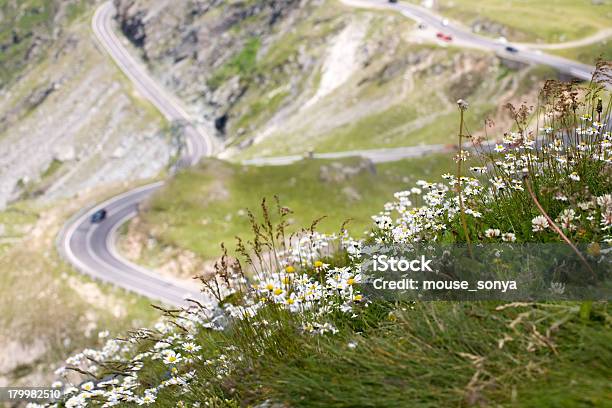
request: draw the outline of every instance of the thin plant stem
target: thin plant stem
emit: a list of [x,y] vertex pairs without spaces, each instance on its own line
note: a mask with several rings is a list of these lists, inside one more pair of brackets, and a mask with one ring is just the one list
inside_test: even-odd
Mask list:
[[556,224],[544,209],[538,200],[534,193],[530,183],[527,174],[524,177],[524,182],[531,197],[536,206],[540,212],[547,220],[552,229],[568,244],[587,268],[591,274],[594,279],[596,277],[595,273],[587,261],[582,254],[578,249]]
[[460,105],[460,118],[459,141],[459,152],[457,160],[457,192],[459,199],[460,214],[460,218],[462,226],[466,239],[469,256],[473,258],[471,243],[465,213],[462,195],[461,165],[463,158],[463,150],[462,145],[464,122],[464,112],[465,108]]

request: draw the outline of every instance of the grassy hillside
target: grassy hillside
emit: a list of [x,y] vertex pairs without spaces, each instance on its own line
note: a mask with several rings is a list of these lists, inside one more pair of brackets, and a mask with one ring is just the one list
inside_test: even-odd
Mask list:
[[[252,238],[218,263],[214,275],[201,277],[205,292],[220,303],[218,309],[198,305],[179,314],[169,312],[166,323],[135,337],[128,361],[111,369],[124,373],[112,383],[91,378],[85,392],[74,387],[66,398],[68,405],[90,399],[102,404],[120,399],[130,406],[150,404],[161,407],[204,405],[234,408],[244,406],[357,407],[605,407],[609,405],[612,330],[609,309],[612,202],[610,125],[601,124],[612,107],[607,89],[581,89],[575,84],[548,82],[541,95],[541,109],[532,113],[527,106],[515,110],[516,130],[507,132],[495,150],[476,154],[480,167],[471,167],[463,151],[450,174],[407,186],[380,209],[369,236],[362,240],[324,236],[310,231],[289,243],[283,240],[285,222],[295,215],[281,211],[275,220],[266,213],[252,220]],[[433,273],[401,275],[448,283],[465,278],[472,289],[476,279],[511,279],[538,292],[511,298],[485,290],[486,301],[423,301],[424,289],[384,291],[368,278],[379,277],[388,282],[397,282],[399,275],[375,274],[369,262],[400,247],[403,261],[422,254],[419,243],[425,243],[425,253],[440,243],[445,244],[442,256],[432,255]],[[112,340],[95,355],[106,362],[125,358],[125,351],[111,351],[118,343]],[[94,367],[109,375],[109,366],[80,357],[70,361],[86,371]],[[519,248],[536,244],[537,256],[521,257]],[[548,256],[550,248],[564,247],[571,256]],[[456,276],[456,265],[465,265],[471,276]],[[190,200],[209,201],[211,196],[196,192]],[[487,257],[473,256],[472,250],[492,250]],[[472,133],[460,125],[460,134],[468,138]],[[333,201],[331,190],[318,200]],[[462,116],[471,114],[468,106],[462,103]],[[213,197],[226,195],[219,186]],[[541,270],[531,261],[546,263]],[[582,253],[575,245],[589,245]],[[462,295],[474,299],[470,289]],[[576,297],[578,287],[586,297]],[[468,250],[456,257],[456,249]],[[183,190],[165,193],[186,194]],[[601,67],[609,74],[610,66]]]
[[[144,261],[155,262],[155,258],[166,245],[189,250],[206,259],[214,258],[220,255],[220,243],[225,242],[229,248],[235,248],[235,236],[248,236],[250,229],[246,208],[259,215],[261,199],[265,198],[272,204],[275,195],[279,197],[281,205],[288,207],[295,212],[291,217],[291,230],[295,231],[309,224],[319,217],[326,216],[319,225],[321,232],[338,232],[344,220],[353,219],[347,227],[357,236],[371,226],[371,215],[393,196],[394,192],[419,179],[439,175],[452,169],[453,163],[450,157],[437,155],[420,159],[409,159],[393,163],[372,165],[360,159],[324,160],[308,160],[285,166],[247,167],[215,160],[207,160],[197,168],[177,175],[145,208],[130,231],[144,248]],[[146,253],[146,243],[149,238],[154,238],[158,245]]]
[[[512,41],[556,43],[574,40],[593,34],[599,30],[609,28],[609,22],[612,17],[612,4],[608,1],[574,0],[544,0],[540,1],[520,0],[507,1],[503,0],[435,0],[435,10],[446,16],[460,21],[469,26],[473,26],[478,23],[485,26],[481,32],[485,35],[498,36],[503,35]],[[415,3],[422,4],[417,0],[411,0]],[[487,33],[486,25],[491,26]]]
[[[303,153],[309,151],[324,152],[431,144],[444,144],[453,143],[456,132],[456,122],[454,117],[455,101],[460,98],[469,100],[473,109],[473,115],[469,120],[470,128],[478,128],[485,118],[493,118],[498,122],[507,120],[496,107],[500,102],[517,98],[516,93],[551,75],[551,71],[537,68],[520,72],[510,70],[500,65],[494,58],[478,53],[405,44],[396,54],[400,62],[376,63],[356,73],[341,87],[312,107],[300,110],[286,119],[282,126],[272,126],[267,133],[234,157],[245,158]],[[411,67],[408,63],[402,67],[402,58],[409,59],[416,56],[428,60],[418,67]],[[387,76],[386,71],[395,73]],[[264,100],[256,102],[265,105]]]
[[[358,10],[331,2],[328,7],[318,8],[309,16],[299,21],[289,35],[272,37],[270,46],[259,51],[253,64],[254,80],[232,108],[228,124],[231,157],[239,159],[253,157],[303,153],[307,151],[324,152],[453,142],[456,124],[453,119],[456,99],[469,99],[472,109],[469,126],[475,129],[488,117],[500,123],[505,119],[496,108],[509,100],[518,99],[523,90],[554,74],[549,70],[539,68],[510,70],[489,53],[430,44],[432,38],[424,37],[411,20],[397,13]],[[285,76],[296,73],[286,67],[287,61],[309,59],[313,68],[297,73],[303,78],[300,82],[284,80]],[[270,72],[279,72],[274,81],[266,79]],[[361,41],[358,46],[350,39],[361,36]],[[304,42],[315,45],[304,51]],[[325,48],[318,45],[325,39]]]
[[548,50],[548,52],[567,58],[576,60],[587,64],[594,65],[596,61],[600,58],[608,61],[612,60],[612,38],[604,41],[588,46],[555,50]]
[[[601,321],[610,317],[606,305],[597,305],[589,321],[580,321],[577,304],[517,306],[497,309],[501,305],[491,302],[421,302],[416,304],[372,305],[368,315],[343,324],[337,334],[315,335],[290,331],[293,323],[284,316],[262,314],[261,318],[277,322],[275,332],[266,343],[256,332],[244,330],[265,350],[261,355],[247,353],[249,337],[235,330],[222,333],[206,333],[199,341],[203,344],[238,344],[240,351],[229,360],[241,355],[250,363],[237,365],[223,381],[216,382],[212,392],[203,384],[209,377],[202,374],[190,387],[184,401],[213,400],[222,396],[231,398],[233,403],[269,399],[289,406],[312,407],[438,407],[442,406],[577,407],[605,407],[610,388],[605,368],[612,362],[612,356],[606,345],[612,338],[609,325]],[[555,334],[550,347],[540,344],[535,347],[536,335],[528,331],[534,326],[543,331],[552,326],[554,317],[567,319]],[[158,406],[172,406],[180,397],[161,391]],[[520,321],[509,327],[516,318]]]

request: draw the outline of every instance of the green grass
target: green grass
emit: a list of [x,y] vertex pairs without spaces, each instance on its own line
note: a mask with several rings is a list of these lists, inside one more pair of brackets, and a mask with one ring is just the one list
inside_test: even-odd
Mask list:
[[[377,147],[389,146],[389,137],[395,136],[398,127],[417,118],[418,114],[415,106],[407,104],[396,105],[380,113],[364,117],[354,122],[341,127],[324,136],[325,142],[317,147],[316,151],[338,151],[354,149],[358,147],[370,148]],[[413,140],[408,143],[412,144]],[[395,146],[398,145],[396,140]],[[375,134],[375,138],[371,137]]]
[[34,223],[38,218],[38,214],[26,206],[15,204],[0,212],[0,224],[4,225],[5,231],[4,236],[19,236],[23,234],[23,230]]
[[567,58],[579,61],[586,64],[595,65],[596,61],[600,58],[608,61],[612,60],[612,39],[608,39],[608,40],[591,45],[583,47],[554,50],[547,50],[547,52],[552,53]]
[[[255,68],[257,55],[260,45],[260,38],[251,38],[246,43],[242,50],[227,63],[215,71],[211,77],[207,82],[212,89],[216,89],[225,81],[237,75],[244,76],[251,75],[254,68]],[[243,80],[247,80],[247,78],[242,78]]]
[[[522,308],[512,312],[497,312],[493,303],[434,303],[400,304],[394,312],[392,321],[385,319],[385,306],[372,306],[370,318],[376,325],[364,323],[365,328],[356,333],[348,327],[332,338],[315,341],[310,337],[280,330],[270,343],[271,347],[281,347],[262,357],[248,356],[249,364],[224,383],[236,388],[235,394],[243,401],[271,398],[291,406],[312,407],[428,407],[481,405],[524,406],[603,406],[610,385],[606,378],[606,369],[612,361],[612,353],[606,345],[612,338],[609,327],[601,321],[582,323],[570,305],[564,305],[571,320],[553,340],[560,349],[560,356],[555,356],[551,348],[536,347],[534,352],[527,351],[530,338],[528,331],[539,311]],[[507,326],[520,311],[531,315],[515,332]],[[498,341],[506,334],[514,338],[500,349]],[[229,341],[242,337],[237,333],[231,333]],[[352,340],[358,345],[353,350],[347,346]],[[567,386],[569,378],[577,380],[572,386]],[[604,305],[600,317],[608,317]],[[475,363],[472,358],[482,358],[482,363]],[[541,317],[549,313],[544,307]],[[239,344],[247,339],[241,338]]]
[[62,164],[61,160],[53,159],[47,168],[43,173],[41,176],[43,180],[44,179],[51,177],[61,168]]
[[243,128],[251,124],[257,124],[263,118],[267,117],[276,112],[287,96],[289,96],[289,92],[281,89],[280,91],[271,93],[261,98],[256,100],[249,105],[245,113],[239,117],[234,127],[237,129]]
[[531,383],[523,384],[516,389],[524,406],[551,407],[605,407],[609,402],[609,398],[612,392],[609,368],[612,363],[609,345],[612,340],[612,336],[609,325],[596,320],[608,317],[599,315],[592,321],[583,324],[575,325],[573,330],[569,332],[562,332],[563,342],[558,342],[560,346],[558,359],[551,365],[544,367],[543,375],[534,379]]
[[78,18],[86,12],[89,5],[89,0],[77,0],[77,1],[69,4],[67,10],[67,18],[68,22],[72,22]]
[[[242,158],[303,153],[308,150],[316,152],[337,152],[358,149],[374,149],[436,144],[456,144],[457,126],[456,111],[449,106],[448,101],[440,101],[436,98],[419,104],[411,98],[410,100],[394,105],[381,112],[365,115],[353,122],[342,125],[326,132],[322,132],[310,137],[299,134],[287,134],[279,132],[246,150],[236,157]],[[493,103],[480,102],[478,100],[470,106],[471,114],[467,124],[470,128],[479,129],[485,118],[492,114],[494,107]],[[425,106],[431,106],[430,113],[424,113]],[[436,108],[435,104],[445,106],[444,108]]]
[[[498,309],[499,302],[428,302],[391,304],[374,302],[357,319],[349,319],[344,315],[336,316],[334,323],[339,330],[336,335],[312,336],[298,331],[299,317],[267,307],[254,319],[235,323],[222,332],[201,328],[194,341],[203,346],[202,361],[192,365],[196,375],[186,394],[178,394],[170,388],[157,395],[156,407],[174,407],[180,399],[187,404],[197,401],[217,401],[216,407],[254,406],[265,401],[273,401],[286,406],[313,407],[411,407],[424,408],[477,406],[525,407],[605,407],[610,394],[609,367],[612,362],[610,319],[606,303],[595,305],[588,319],[579,318],[579,305],[574,303],[525,305]],[[146,360],[146,369],[140,373],[143,388],[153,386],[166,376],[167,368],[160,362]],[[216,365],[221,354],[231,363],[229,375],[218,375]],[[269,330],[261,329],[262,322],[268,322]]]
[[[368,149],[435,144],[455,144],[457,136],[456,112],[450,112],[437,116],[423,126],[415,130],[409,128],[406,130],[401,127],[410,122],[411,118],[416,120],[416,113],[411,105],[397,105],[382,113],[369,116],[361,119],[353,124],[339,128],[328,134],[324,135],[325,141],[319,144],[314,151],[321,152],[329,152],[356,149]],[[476,128],[481,123],[481,119],[493,110],[493,104],[483,105],[470,107],[475,116],[470,116],[469,126]]]
[[0,256],[6,253],[14,244],[15,240],[21,240],[38,218],[38,214],[30,209],[19,205],[14,205],[0,212]]
[[270,202],[276,194],[283,205],[292,209],[295,213],[292,217],[293,229],[309,225],[313,220],[322,216],[328,217],[320,224],[321,231],[337,232],[346,219],[353,218],[348,228],[358,236],[371,225],[370,216],[378,211],[384,203],[392,199],[392,194],[421,178],[434,177],[453,168],[452,158],[445,156],[433,156],[420,159],[409,159],[393,163],[375,165],[375,174],[365,168],[353,177],[340,181],[321,181],[321,166],[330,167],[336,162],[345,167],[355,167],[362,163],[360,159],[302,161],[288,166],[246,167],[210,159],[197,168],[177,175],[152,201],[142,215],[145,229],[163,244],[191,250],[205,258],[218,256],[220,242],[224,242],[233,249],[235,236],[248,234],[251,226],[243,210],[247,208],[258,214],[261,200],[265,196]]
[[609,27],[612,16],[612,3],[605,1],[598,5],[590,0],[544,0],[540,1],[522,0],[514,0],[510,2],[503,0],[441,0],[436,2],[438,12],[449,17],[460,21],[467,25],[471,25],[477,19],[485,19],[502,24],[508,27],[510,32],[508,37],[511,41],[534,42],[540,41],[548,43],[563,42],[581,38],[593,34],[599,30]]

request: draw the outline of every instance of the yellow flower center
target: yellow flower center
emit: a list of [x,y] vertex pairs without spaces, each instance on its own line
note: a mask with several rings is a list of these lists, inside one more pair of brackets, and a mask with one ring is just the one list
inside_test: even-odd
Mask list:
[[347,284],[349,285],[353,285],[355,283],[355,279],[354,278],[350,278],[347,280]]
[[266,289],[269,290],[273,290],[274,288],[274,286],[270,283],[269,282],[266,286]]
[[315,268],[319,268],[323,266],[323,262],[321,261],[314,261],[316,262],[314,264]]
[[290,265],[286,267],[285,270],[288,273],[293,273],[295,272],[295,268],[292,266]]
[[283,290],[279,288],[275,288],[277,289],[274,289],[274,293],[275,295],[279,295],[283,293]]

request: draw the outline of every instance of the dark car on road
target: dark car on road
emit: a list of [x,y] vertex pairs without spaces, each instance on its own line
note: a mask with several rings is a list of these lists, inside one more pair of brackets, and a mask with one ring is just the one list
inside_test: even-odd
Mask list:
[[107,215],[107,211],[105,209],[101,209],[92,214],[91,219],[91,223],[99,223],[106,219]]
[[512,46],[506,46],[505,49],[507,52],[512,53],[518,53],[518,49]]

